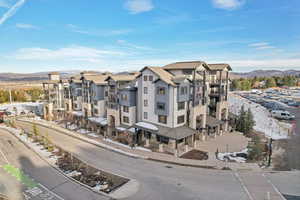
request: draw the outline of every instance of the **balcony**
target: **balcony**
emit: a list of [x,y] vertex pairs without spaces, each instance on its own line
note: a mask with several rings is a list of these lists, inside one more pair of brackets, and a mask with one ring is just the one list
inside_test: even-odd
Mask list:
[[227,80],[226,79],[222,79],[221,81],[218,79],[214,79],[209,82],[211,87],[215,87],[221,85],[227,84]]

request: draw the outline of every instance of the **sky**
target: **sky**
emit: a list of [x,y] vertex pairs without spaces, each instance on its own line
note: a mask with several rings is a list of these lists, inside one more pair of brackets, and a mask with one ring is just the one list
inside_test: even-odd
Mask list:
[[296,69],[300,70],[300,0],[0,0],[0,72],[10,72],[27,73],[45,71],[82,70],[113,71],[138,70],[146,66],[161,66],[174,62],[200,60],[210,63],[229,63],[235,72],[243,72],[261,69],[277,69],[281,70]]

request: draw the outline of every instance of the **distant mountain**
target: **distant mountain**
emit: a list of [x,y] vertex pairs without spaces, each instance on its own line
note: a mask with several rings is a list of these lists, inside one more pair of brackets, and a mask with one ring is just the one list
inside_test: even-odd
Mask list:
[[[0,73],[0,82],[10,82],[27,81],[41,81],[48,80],[48,74],[51,72],[38,72],[36,73]],[[80,73],[80,71],[61,71],[59,72],[62,78],[69,78],[74,75]]]
[[[51,72],[39,72],[35,73],[0,73],[0,82],[23,82],[23,81],[27,82],[36,81],[40,82],[46,80],[48,80],[48,74]],[[234,72],[230,73],[231,78],[235,79],[236,78],[252,78],[256,76],[257,77],[263,77],[280,76],[295,75],[300,77],[300,70],[288,70],[284,71],[276,70],[257,70],[249,72],[241,73]],[[80,73],[80,71],[78,70],[74,70],[72,71],[59,71],[60,74],[63,79],[67,79],[75,75]],[[133,72],[131,71],[125,71],[116,73],[114,74],[128,74]]]
[[288,70],[284,71],[276,70],[256,70],[254,71],[242,73],[232,72],[231,75],[232,78],[245,78],[262,77],[281,76],[287,76],[291,75],[300,76],[300,70]]

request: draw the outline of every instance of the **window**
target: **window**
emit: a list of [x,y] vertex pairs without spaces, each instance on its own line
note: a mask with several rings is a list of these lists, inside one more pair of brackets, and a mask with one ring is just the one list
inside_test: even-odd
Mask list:
[[161,103],[159,101],[157,104],[157,109],[160,110],[165,110],[165,103]]
[[105,91],[105,97],[109,96],[108,95],[108,91]]
[[165,95],[165,88],[163,87],[157,87],[157,94],[160,95]]
[[148,94],[148,88],[146,87],[144,87],[144,94]]
[[185,109],[185,102],[178,102],[177,106],[178,104],[178,110],[181,110]]
[[149,81],[153,81],[153,76],[151,74],[149,77]]
[[144,81],[147,81],[147,76],[144,76]]
[[126,101],[128,100],[128,96],[125,94],[121,94],[121,100]]
[[185,119],[185,116],[183,115],[179,116],[178,116],[177,120],[177,124],[181,124],[184,123]]
[[148,119],[148,113],[146,112],[144,112],[144,119]]
[[144,106],[147,107],[148,105],[148,100],[144,100]]
[[167,124],[167,116],[163,115],[159,115],[158,118],[158,122],[160,123]]
[[94,113],[97,114],[98,114],[98,110],[96,109],[94,109]]
[[180,94],[183,95],[184,95],[184,87],[181,87],[180,90]]
[[123,106],[123,112],[124,112],[128,113],[129,111],[129,107],[127,106]]
[[127,116],[123,116],[123,122],[125,123],[129,123],[129,118]]

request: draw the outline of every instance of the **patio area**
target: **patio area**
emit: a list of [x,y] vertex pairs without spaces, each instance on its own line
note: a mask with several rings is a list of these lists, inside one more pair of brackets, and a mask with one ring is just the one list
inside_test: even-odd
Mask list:
[[212,138],[205,141],[202,141],[198,143],[196,149],[210,153],[215,153],[218,148],[219,153],[220,152],[230,152],[237,152],[242,150],[246,148],[250,139],[242,135],[241,133],[237,132],[227,132],[222,135],[215,137],[217,138]]

